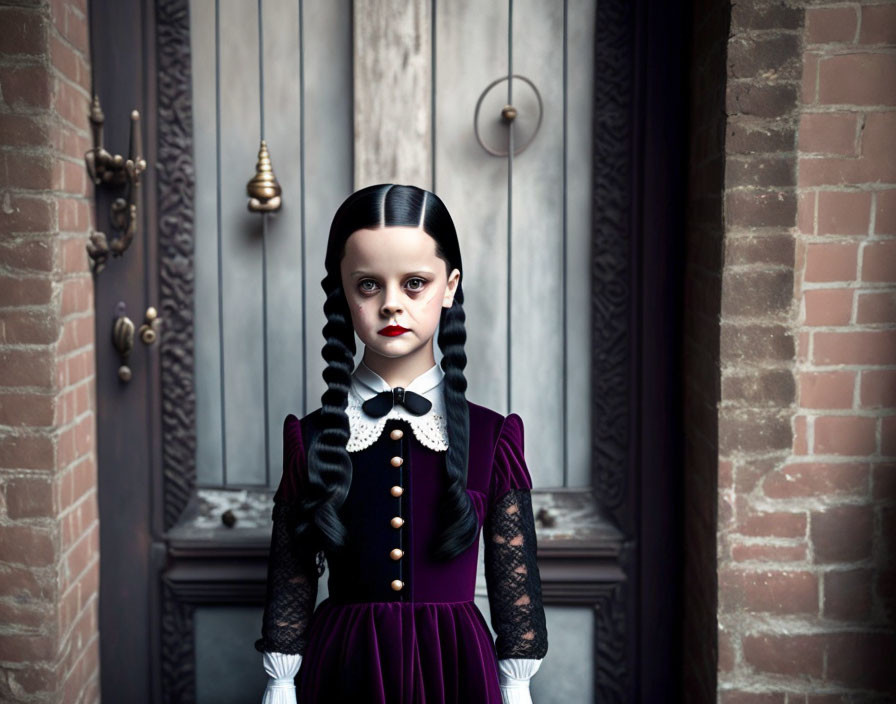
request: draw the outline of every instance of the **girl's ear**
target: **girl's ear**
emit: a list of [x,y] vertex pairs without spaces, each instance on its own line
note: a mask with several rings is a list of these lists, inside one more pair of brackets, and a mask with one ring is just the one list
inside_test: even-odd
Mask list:
[[447,284],[443,301],[443,307],[450,308],[453,304],[454,297],[460,278],[460,271],[456,268],[451,271],[448,277]]

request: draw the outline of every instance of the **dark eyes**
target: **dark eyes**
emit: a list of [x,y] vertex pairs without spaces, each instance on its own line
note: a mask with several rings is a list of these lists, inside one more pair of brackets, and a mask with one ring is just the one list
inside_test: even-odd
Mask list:
[[[367,294],[374,293],[379,290],[379,285],[374,279],[362,279],[358,284],[358,288],[362,293]],[[412,292],[421,292],[428,281],[420,277],[412,277],[406,281],[405,286]]]

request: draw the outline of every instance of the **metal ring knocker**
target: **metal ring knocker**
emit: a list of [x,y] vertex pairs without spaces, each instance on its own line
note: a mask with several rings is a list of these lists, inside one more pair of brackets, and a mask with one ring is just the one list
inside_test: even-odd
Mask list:
[[[477,102],[474,115],[474,131],[477,141],[484,151],[494,156],[505,157],[509,155],[509,150],[500,150],[494,149],[485,144],[480,135],[478,122],[481,105],[487,94],[496,86],[510,78],[516,78],[526,83],[532,90],[536,97],[538,105],[538,117],[536,125],[529,139],[519,147],[514,149],[514,156],[523,152],[534,140],[541,126],[543,115],[543,102],[540,93],[533,82],[528,78],[519,74],[513,74],[509,76],[503,76],[493,81],[484,89]],[[502,120],[509,125],[516,119],[519,111],[512,105],[505,105],[501,114]]]

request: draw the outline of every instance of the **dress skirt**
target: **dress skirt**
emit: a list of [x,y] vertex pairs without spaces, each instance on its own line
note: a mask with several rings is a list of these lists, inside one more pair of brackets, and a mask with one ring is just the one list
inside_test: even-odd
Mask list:
[[431,602],[359,602],[337,603],[327,597],[317,606],[311,621],[308,645],[296,681],[297,704],[342,704],[350,701],[365,704],[501,704],[495,646],[484,617],[473,601],[441,603]]

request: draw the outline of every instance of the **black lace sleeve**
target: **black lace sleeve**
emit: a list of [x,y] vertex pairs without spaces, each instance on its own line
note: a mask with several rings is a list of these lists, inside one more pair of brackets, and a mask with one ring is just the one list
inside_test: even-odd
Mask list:
[[304,655],[310,621],[316,602],[318,587],[318,569],[315,550],[302,545],[293,532],[294,524],[293,513],[290,506],[276,503],[273,512],[273,524],[262,631],[262,638],[256,641],[255,648],[261,652],[273,652]]
[[543,658],[547,651],[547,632],[542,597],[540,576],[536,560],[537,547],[530,493],[528,489],[511,489],[492,507],[485,524],[485,570],[492,625],[497,636],[496,647],[498,658]]
[[262,638],[255,642],[255,649],[261,652],[277,652],[287,654],[304,654],[311,617],[315,607],[318,588],[319,568],[317,560],[317,546],[311,545],[306,538],[298,538],[294,532],[296,517],[294,507],[294,501],[304,474],[304,453],[299,422],[295,415],[289,415],[284,423],[284,467],[282,480],[274,499],[273,522],[267,578],[267,586],[262,628]]
[[523,454],[523,427],[520,417],[512,413],[507,419],[498,442],[493,470],[492,497],[484,526],[484,552],[485,572],[492,626],[496,634],[496,647],[498,658],[544,658],[548,648],[546,623],[542,598],[541,581],[536,559],[537,543],[530,491],[531,481]]

